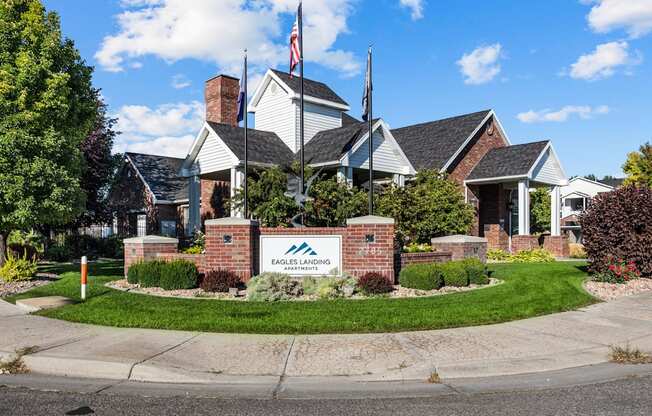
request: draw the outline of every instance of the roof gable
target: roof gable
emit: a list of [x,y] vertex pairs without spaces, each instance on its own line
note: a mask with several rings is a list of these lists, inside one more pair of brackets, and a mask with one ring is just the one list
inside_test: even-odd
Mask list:
[[[293,153],[275,133],[252,129],[248,129],[247,133],[248,145],[248,158],[251,163],[278,165],[285,165],[290,164],[293,158]],[[244,160],[244,128],[240,127],[236,127],[226,124],[207,122],[209,126],[228,147],[239,160]]]
[[399,128],[391,131],[400,146],[412,164],[417,169],[433,169],[442,170],[447,166],[448,162],[461,152],[468,142],[486,120],[494,113],[490,110],[478,112]]
[[126,159],[130,162],[145,185],[154,196],[157,202],[161,202],[165,201],[170,202],[188,199],[188,180],[178,175],[178,171],[183,163],[184,159],[162,156],[127,152],[125,155]]

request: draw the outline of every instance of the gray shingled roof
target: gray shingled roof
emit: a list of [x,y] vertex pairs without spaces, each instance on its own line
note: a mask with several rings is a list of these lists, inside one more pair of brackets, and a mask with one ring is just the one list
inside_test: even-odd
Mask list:
[[[304,95],[337,103],[339,104],[348,105],[345,101],[334,92],[330,87],[323,83],[308,79],[304,77]],[[276,75],[296,93],[300,93],[300,78],[297,76],[290,77],[288,73],[276,70],[271,71]]]
[[492,149],[486,154],[476,166],[467,178],[468,180],[477,179],[484,179],[501,177],[526,175],[530,170],[546,146],[548,145],[549,141],[540,141],[537,142],[515,145]]
[[[318,133],[305,145],[304,152],[304,156],[307,163],[313,164],[329,162],[339,160],[341,156],[351,148],[356,142],[360,138],[368,132],[368,122],[359,122],[338,128],[322,131]],[[372,121],[376,123],[378,119]]]
[[347,113],[342,113],[342,126],[348,126],[352,124],[356,124],[361,122],[361,121],[352,116]]
[[[252,129],[248,129],[248,156],[249,162],[256,163],[285,165],[289,165],[293,159],[293,153],[282,141],[275,133]],[[207,122],[210,126],[229,148],[240,160],[244,160],[244,129],[240,127],[236,127],[226,124]]]
[[126,154],[133,163],[138,171],[158,200],[173,201],[188,199],[188,180],[179,176],[178,172],[185,159],[163,156],[135,153],[128,152]]
[[622,186],[624,182],[625,178],[607,178],[609,179],[604,179],[597,181],[599,182],[612,187],[617,188]]
[[446,163],[457,151],[478,126],[491,110],[487,110],[478,112],[405,127],[392,130],[391,132],[415,169],[442,169]]

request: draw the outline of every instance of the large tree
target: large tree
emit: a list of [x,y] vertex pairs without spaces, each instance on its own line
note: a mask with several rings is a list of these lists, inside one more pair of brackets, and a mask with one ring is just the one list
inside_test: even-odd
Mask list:
[[81,188],[82,164],[81,143],[91,130],[97,111],[97,92],[91,86],[92,68],[82,60],[72,41],[62,37],[58,14],[47,11],[39,0],[0,0],[0,265],[5,261],[6,237],[12,229],[25,229],[43,225],[56,226],[68,223],[77,217],[84,209],[85,195]]
[[629,153],[626,161],[623,166],[623,170],[627,176],[625,180],[625,185],[634,185],[641,186],[643,185],[652,186],[652,145],[648,142],[639,147],[639,151]]
[[98,98],[97,112],[92,132],[81,142],[81,148],[83,160],[83,171],[81,186],[86,196],[85,210],[75,223],[82,225],[88,225],[100,223],[107,223],[110,219],[110,212],[107,202],[107,194],[114,177],[114,173],[123,157],[122,155],[112,155],[112,150],[115,138],[118,133],[113,128],[118,120],[107,116],[106,104]]

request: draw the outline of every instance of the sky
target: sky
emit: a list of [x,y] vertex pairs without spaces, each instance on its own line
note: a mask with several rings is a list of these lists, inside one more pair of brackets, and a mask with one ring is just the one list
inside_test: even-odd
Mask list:
[[[513,144],[551,139],[568,176],[589,174],[623,176],[621,168],[627,154],[652,138],[652,0],[549,0],[543,1],[497,0],[482,2],[475,0],[304,0],[305,77],[325,82],[350,104],[352,116],[360,117],[367,46],[374,44],[374,117],[382,117],[393,128],[493,108]],[[287,44],[298,1],[291,0],[43,0],[47,8],[60,14],[64,35],[72,39],[86,61],[95,67],[94,84],[100,89],[112,116],[117,117],[120,134],[114,152],[131,151],[184,157],[203,120],[203,81],[221,73],[241,77],[243,48],[248,48],[251,92],[268,67],[287,71],[289,51]]]

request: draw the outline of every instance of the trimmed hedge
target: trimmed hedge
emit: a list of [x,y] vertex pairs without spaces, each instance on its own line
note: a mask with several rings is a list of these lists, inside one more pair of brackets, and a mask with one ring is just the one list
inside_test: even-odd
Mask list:
[[140,264],[138,271],[138,280],[141,287],[156,287],[160,286],[160,282],[163,268],[168,264],[159,260],[145,262]]
[[130,265],[127,274],[127,279],[128,283],[133,284],[138,284],[140,280],[140,272],[143,263],[135,263]]
[[460,261],[464,264],[470,284],[483,285],[489,283],[488,271],[484,263],[476,258],[470,258]]
[[184,260],[176,260],[164,264],[164,267],[161,267],[160,282],[160,287],[165,290],[172,290],[191,289],[197,287],[199,274],[196,266],[194,263]]
[[465,287],[469,285],[469,278],[466,265],[463,261],[449,261],[451,262],[444,263],[439,266],[441,270],[444,280],[444,286],[461,287]]
[[400,271],[399,280],[400,285],[404,287],[422,290],[427,290],[440,289],[444,284],[443,276],[440,269],[437,264],[413,264],[407,266]]

